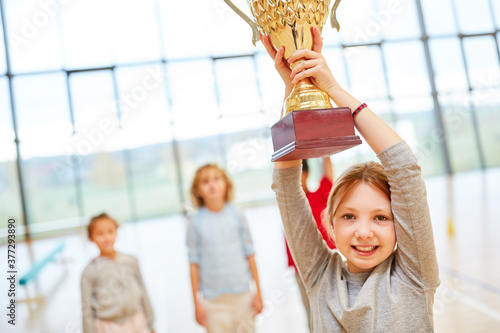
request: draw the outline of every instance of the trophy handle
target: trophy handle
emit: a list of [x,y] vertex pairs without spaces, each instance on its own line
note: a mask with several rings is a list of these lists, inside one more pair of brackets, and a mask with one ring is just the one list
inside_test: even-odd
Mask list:
[[338,20],[337,22],[336,13],[337,8],[339,5],[341,0],[336,0],[333,7],[332,8],[330,17],[332,28],[337,29],[338,33],[340,29],[340,27]]
[[231,0],[224,0],[235,12],[249,24],[251,28],[253,33],[252,40],[253,45],[256,46],[256,44],[260,39],[257,25],[242,11],[236,6],[233,4]]

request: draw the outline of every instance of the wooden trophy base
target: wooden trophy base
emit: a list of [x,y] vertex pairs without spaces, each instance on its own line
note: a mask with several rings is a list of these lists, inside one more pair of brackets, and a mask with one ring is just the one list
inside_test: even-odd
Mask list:
[[330,156],[337,153],[355,146],[362,143],[359,136],[355,135],[352,113],[350,108],[334,108],[313,110],[293,111],[288,114],[272,126],[271,129],[274,151],[272,155],[272,162],[322,157]]

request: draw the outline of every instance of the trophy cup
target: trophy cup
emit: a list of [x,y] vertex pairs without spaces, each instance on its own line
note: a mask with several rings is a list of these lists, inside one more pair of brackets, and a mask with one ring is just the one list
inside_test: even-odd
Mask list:
[[[309,78],[296,82],[292,92],[285,100],[283,117],[271,127],[274,152],[272,156],[272,161],[280,161],[329,156],[357,145],[361,143],[360,137],[355,135],[353,121],[350,108],[333,108],[328,95],[315,86]],[[317,26],[321,32],[329,13],[330,0],[248,0],[255,22],[233,4],[231,0],[224,0],[233,10],[249,24],[253,32],[252,42],[255,46],[259,39],[259,29],[265,34],[269,35],[271,42],[276,50],[285,45],[285,56],[287,60],[294,51],[303,48],[312,49],[313,39],[311,31],[311,26]],[[341,0],[336,0],[331,12],[331,25],[338,31],[340,27],[336,18],[336,10]],[[291,64],[292,68],[299,63]]]

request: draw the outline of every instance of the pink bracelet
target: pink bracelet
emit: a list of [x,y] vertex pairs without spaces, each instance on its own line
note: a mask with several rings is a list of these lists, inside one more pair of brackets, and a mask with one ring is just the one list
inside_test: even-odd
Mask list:
[[356,109],[352,114],[352,116],[353,118],[365,108],[368,106],[366,105],[368,104],[364,103],[362,104],[357,108]]

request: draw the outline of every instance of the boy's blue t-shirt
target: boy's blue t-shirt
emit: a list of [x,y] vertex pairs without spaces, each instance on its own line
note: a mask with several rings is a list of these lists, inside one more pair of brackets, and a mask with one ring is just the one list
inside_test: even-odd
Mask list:
[[237,211],[235,207],[227,203],[220,212],[212,212],[203,207],[189,219],[187,234],[187,242],[189,262],[199,264],[200,276],[200,290],[204,297],[211,299],[224,294],[232,294],[244,292],[250,289],[250,283],[251,277],[247,257],[254,254],[253,245],[247,222],[241,213]]

